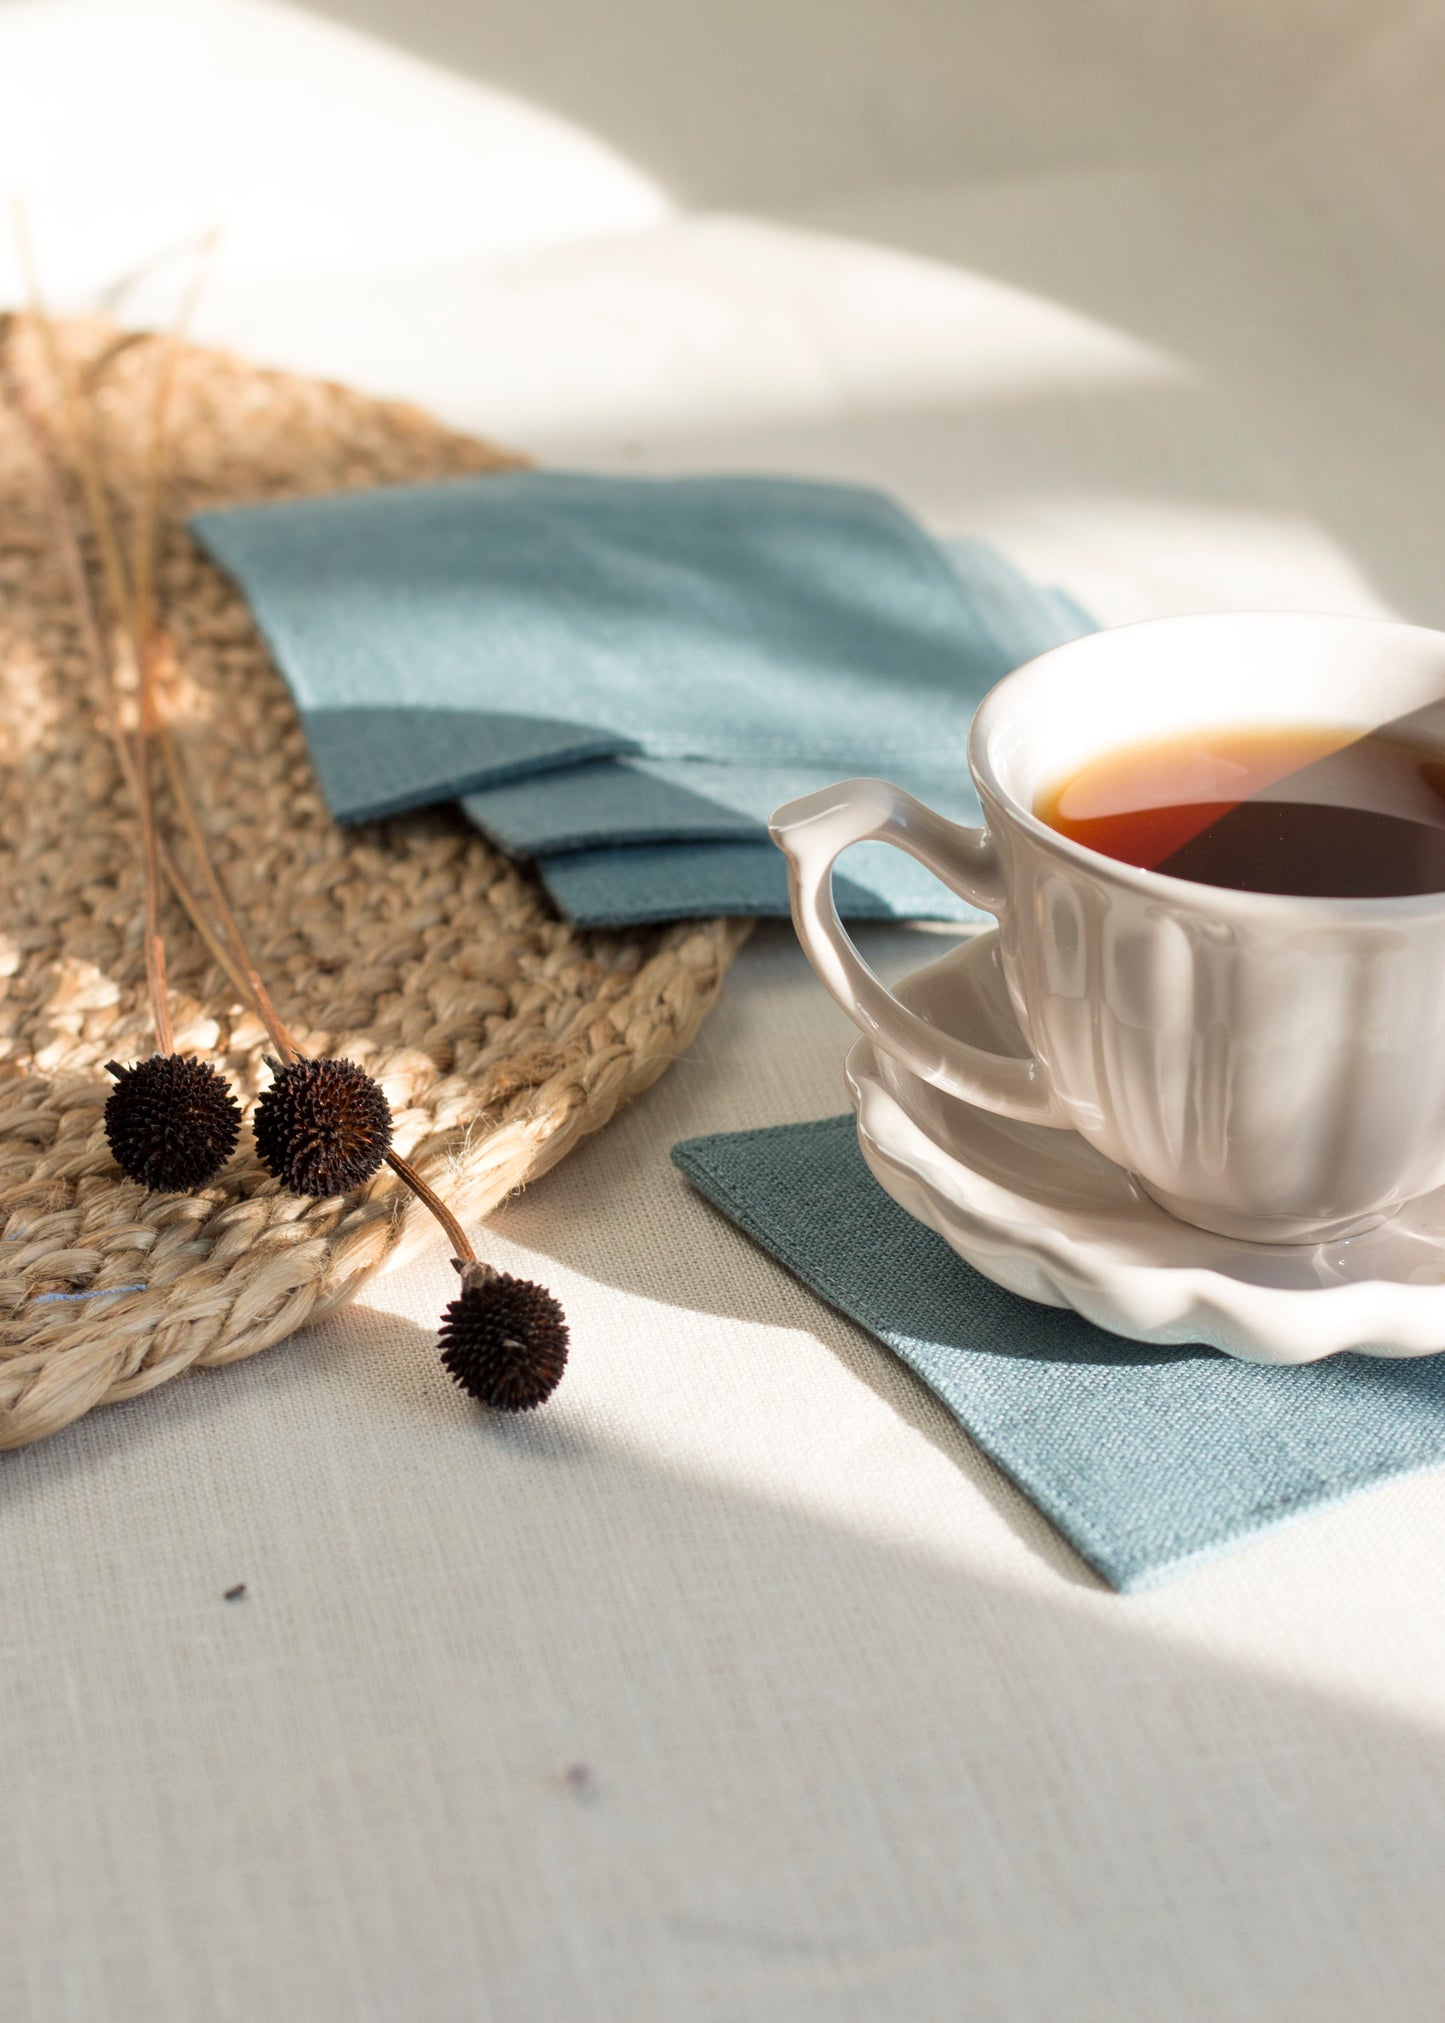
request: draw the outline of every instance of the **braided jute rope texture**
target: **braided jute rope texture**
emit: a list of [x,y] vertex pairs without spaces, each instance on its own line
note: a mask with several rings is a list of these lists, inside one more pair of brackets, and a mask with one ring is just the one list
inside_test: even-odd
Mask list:
[[[508,468],[521,460],[447,430],[416,410],[186,346],[175,368],[159,579],[161,613],[176,642],[179,675],[167,700],[222,873],[279,1010],[305,1051],[350,1056],[380,1078],[394,1110],[397,1145],[469,1226],[606,1121],[683,1051],[712,1003],[745,927],[719,920],[620,934],[583,934],[556,919],[530,876],[492,849],[452,809],[342,830],[322,803],[293,706],[242,601],[186,534],[185,514],[204,506]],[[316,1202],[284,1193],[258,1163],[249,1131],[217,1184],[194,1196],[151,1196],[117,1171],[101,1131],[108,1062],[155,1051],[146,997],[137,826],[81,643],[32,448],[15,413],[0,407],[0,1447],[26,1445],[104,1402],[134,1396],[187,1370],[249,1357],[346,1299],[391,1254],[434,1224],[387,1170],[359,1195]],[[167,950],[177,1046],[216,1062],[248,1107],[267,1080],[265,1036],[172,898],[167,900]],[[68,323],[60,338],[85,377],[117,506],[138,497],[161,340]],[[46,385],[35,331],[17,322],[12,357],[37,397]],[[63,444],[64,414],[46,410]]]

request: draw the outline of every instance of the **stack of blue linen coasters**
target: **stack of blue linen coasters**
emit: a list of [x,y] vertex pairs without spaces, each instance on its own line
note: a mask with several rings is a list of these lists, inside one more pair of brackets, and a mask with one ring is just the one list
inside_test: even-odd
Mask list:
[[[943,549],[894,503],[871,489],[762,477],[643,478],[523,471],[203,513],[191,523],[202,544],[245,594],[297,703],[326,802],[340,821],[359,821],[453,799],[503,851],[532,862],[560,912],[579,925],[618,926],[690,916],[787,914],[786,866],[765,835],[768,814],[783,801],[847,775],[886,774],[956,820],[978,819],[965,759],[969,723],[983,693],[1018,663],[1092,628],[1090,619],[1064,592],[1032,584],[998,553],[976,542]],[[835,884],[844,917],[970,919],[974,911],[899,851],[862,845]]]

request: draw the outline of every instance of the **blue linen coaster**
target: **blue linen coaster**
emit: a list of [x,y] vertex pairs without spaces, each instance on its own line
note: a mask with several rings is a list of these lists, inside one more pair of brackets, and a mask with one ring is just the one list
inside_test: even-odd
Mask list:
[[831,776],[963,759],[970,711],[959,707],[961,673],[978,671],[983,691],[1020,657],[998,641],[937,545],[888,497],[864,488],[760,477],[642,478],[529,470],[200,513],[191,523],[200,542],[241,587],[295,697],[327,803],[338,819],[363,819],[574,762],[617,754],[819,766]]
[[[967,723],[946,711],[961,648],[979,629],[956,579],[932,543],[889,499],[864,489],[747,477],[647,479],[531,470],[202,513],[192,523],[200,541],[241,586],[296,697],[329,806],[343,820],[377,814],[374,780],[354,769],[389,716],[387,764],[427,799],[607,750],[762,761],[817,760],[843,768],[936,752],[947,721],[961,756]],[[493,746],[463,737],[470,713],[504,722]],[[402,754],[421,735],[425,753]]]
[[[776,806],[836,779],[835,767],[613,758],[532,775],[466,796],[462,806],[489,838],[514,855],[534,857],[548,893],[563,914],[579,926],[614,927],[717,913],[787,916],[789,909],[786,863],[766,839],[766,822]],[[990,647],[987,656],[959,662],[954,708],[970,714],[997,676],[1052,646],[1093,629],[1092,619],[1064,592],[1034,584],[997,552],[978,542],[960,542],[945,549]],[[852,851],[835,881],[835,899],[845,920],[976,920],[983,916],[903,853],[878,845]],[[910,763],[889,769],[900,784],[953,821],[977,822],[981,814],[966,767],[955,759],[944,766]]]
[[[468,794],[462,802],[467,813],[490,838],[513,855],[538,856],[632,843],[762,840],[773,809],[840,777],[819,731],[820,756],[805,762],[778,763],[736,760],[612,758],[535,773]],[[1044,651],[1094,629],[1094,621],[1066,592],[1033,583],[997,551],[971,540],[940,547],[964,590],[976,625],[972,642],[962,640],[948,707],[950,726],[965,728],[985,693],[1004,674]],[[890,777],[955,821],[978,821],[980,812],[966,768],[956,756],[908,760],[892,765]],[[832,715],[826,686],[816,699],[819,712]]]
[[[774,844],[767,840],[620,846],[544,856],[534,866],[559,911],[576,926],[618,928],[681,918],[727,915],[787,918],[790,912],[787,861]],[[833,894],[842,918],[853,921],[982,921],[992,918],[953,892],[907,854],[881,843],[864,843],[850,850],[833,877]]]
[[[684,918],[711,918],[719,915],[788,917],[790,910],[786,859],[769,840],[609,847],[543,857],[534,865],[550,897],[564,917],[579,927],[618,928]],[[835,874],[834,895],[841,916],[852,921],[986,918],[903,854],[884,845],[862,845],[847,855],[848,871]],[[889,860],[896,858],[905,869],[900,875]]]
[[1347,1355],[1292,1369],[1242,1363],[1210,1349],[1144,1346],[1107,1333],[1072,1312],[1031,1303],[992,1284],[888,1198],[864,1165],[852,1116],[690,1140],[675,1146],[672,1160],[709,1200],[821,1297],[884,1342],[930,1386],[962,1426],[1111,1586],[1127,1592],[1158,1584],[1268,1529],[1387,1478],[1445,1462],[1445,1355],[1400,1361]]

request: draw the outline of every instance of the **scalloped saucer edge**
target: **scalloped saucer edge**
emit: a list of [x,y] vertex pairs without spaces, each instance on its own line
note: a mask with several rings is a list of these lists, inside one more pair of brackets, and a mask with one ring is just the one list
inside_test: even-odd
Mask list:
[[[941,1093],[860,1038],[845,1065],[864,1159],[885,1191],[985,1276],[1028,1299],[1072,1309],[1111,1333],[1158,1345],[1205,1344],[1241,1359],[1278,1364],[1303,1364],[1346,1349],[1373,1356],[1412,1357],[1445,1351],[1445,1187],[1408,1204],[1388,1222],[1361,1235],[1316,1246],[1260,1246],[1202,1231],[1172,1217],[1075,1133],[1014,1122]],[[997,934],[989,930],[900,984],[897,995],[923,1018],[989,1050],[1027,1056],[997,958]]]

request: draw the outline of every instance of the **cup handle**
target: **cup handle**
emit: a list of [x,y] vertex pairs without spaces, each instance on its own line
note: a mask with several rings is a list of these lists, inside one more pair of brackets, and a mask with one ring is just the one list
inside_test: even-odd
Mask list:
[[835,1001],[869,1039],[930,1084],[991,1112],[1040,1125],[1069,1127],[1035,1060],[995,1055],[949,1035],[911,1012],[883,985],[859,954],[839,920],[832,892],[832,868],[837,857],[852,844],[875,839],[902,848],[968,901],[1000,917],[1006,904],[996,852],[986,831],[950,823],[901,789],[877,779],[845,781],[783,805],[771,818],[770,833],[788,859],[793,920],[806,954]]

